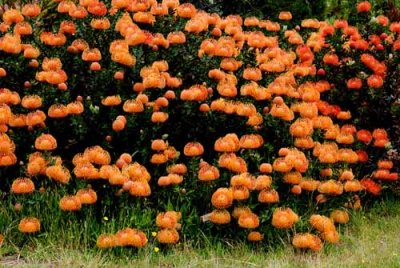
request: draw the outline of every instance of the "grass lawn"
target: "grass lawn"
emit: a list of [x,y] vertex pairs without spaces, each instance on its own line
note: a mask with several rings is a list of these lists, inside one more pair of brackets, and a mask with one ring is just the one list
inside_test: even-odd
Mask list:
[[231,245],[214,244],[202,249],[181,244],[173,249],[163,252],[154,252],[153,247],[149,247],[136,253],[131,249],[125,249],[112,253],[99,251],[90,247],[86,248],[78,243],[54,241],[44,244],[40,243],[34,246],[27,246],[17,253],[9,254],[11,245],[7,245],[0,249],[0,266],[39,267],[164,267],[386,267],[400,267],[400,203],[393,201],[387,201],[375,205],[366,212],[358,212],[353,214],[351,222],[348,226],[340,228],[341,240],[338,245],[325,246],[323,252],[317,253],[296,251],[289,245],[281,244],[274,248],[263,248],[251,247],[245,244]]

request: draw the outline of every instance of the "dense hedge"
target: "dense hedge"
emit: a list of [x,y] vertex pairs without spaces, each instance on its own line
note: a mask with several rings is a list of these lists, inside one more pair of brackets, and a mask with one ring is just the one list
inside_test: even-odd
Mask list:
[[[378,14],[367,1],[353,7],[356,13],[355,26],[343,20],[328,22],[306,19],[293,23],[290,12],[281,12],[270,20],[251,17],[211,15],[197,10],[191,5],[165,0],[169,7],[156,6],[154,1],[141,1],[129,10],[129,1],[100,2],[93,0],[81,0],[79,5],[66,1],[46,4],[46,16],[40,14],[38,5],[9,10],[2,15],[0,50],[0,162],[1,188],[0,232],[15,244],[23,245],[29,237],[18,233],[35,233],[40,229],[49,236],[62,226],[77,237],[103,248],[127,245],[141,247],[147,243],[174,244],[181,238],[201,241],[205,239],[263,240],[265,244],[275,244],[278,238],[294,236],[293,243],[298,248],[321,249],[321,238],[328,243],[338,243],[339,235],[333,222],[341,224],[348,221],[348,209],[355,208],[398,185],[398,167],[393,165],[388,152],[398,149],[395,128],[398,112],[399,31],[400,24]],[[153,232],[157,239],[149,238]]]

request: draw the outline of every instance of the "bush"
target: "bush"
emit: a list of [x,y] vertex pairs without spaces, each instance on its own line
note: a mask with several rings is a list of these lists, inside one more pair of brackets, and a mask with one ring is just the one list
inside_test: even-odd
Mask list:
[[[191,5],[166,0],[170,8],[154,5],[148,13],[152,1],[140,1],[145,6],[134,5],[134,12],[126,12],[124,7],[129,1],[113,1],[109,3],[86,0],[76,4],[63,1],[46,11],[53,17],[37,16],[38,6],[25,6],[21,11],[12,8],[3,14],[0,47],[1,152],[0,159],[3,195],[0,226],[9,240],[21,245],[27,237],[13,232],[18,228],[23,233],[43,232],[58,237],[60,227],[70,230],[73,235],[101,248],[124,246],[144,247],[147,243],[176,244],[181,236],[187,239],[245,239],[272,243],[292,232],[307,232],[295,236],[293,243],[298,248],[322,249],[321,239],[334,244],[340,238],[330,216],[338,223],[347,223],[347,209],[361,207],[361,198],[373,198],[397,183],[398,176],[386,154],[393,146],[385,129],[393,126],[379,118],[383,115],[389,120],[389,107],[394,100],[390,93],[396,88],[399,57],[399,22],[387,22],[384,17],[370,21],[368,3],[359,4],[359,28],[346,25],[347,21],[336,21],[333,25],[314,19],[302,20],[301,26],[292,27],[290,12],[279,13],[279,22],[234,16],[222,17],[198,11]],[[154,231],[157,241],[149,237]]]

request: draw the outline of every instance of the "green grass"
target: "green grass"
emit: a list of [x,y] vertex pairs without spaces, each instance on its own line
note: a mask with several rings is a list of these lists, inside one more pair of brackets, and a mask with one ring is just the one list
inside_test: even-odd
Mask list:
[[154,252],[153,246],[149,246],[145,249],[137,251],[133,249],[123,249],[110,252],[90,248],[72,239],[68,241],[57,241],[52,239],[44,244],[43,239],[31,240],[21,251],[13,249],[14,253],[9,255],[11,244],[6,244],[0,251],[0,266],[5,265],[24,267],[150,267],[158,266],[165,267],[295,267],[400,267],[400,252],[398,248],[400,241],[400,204],[393,200],[376,204],[366,212],[358,212],[353,214],[351,224],[340,227],[341,241],[338,245],[331,245],[325,246],[323,251],[319,253],[296,251],[289,245],[282,243],[272,248],[254,247],[241,243],[233,245],[229,244],[214,244],[201,248],[182,243],[176,247],[160,252]]

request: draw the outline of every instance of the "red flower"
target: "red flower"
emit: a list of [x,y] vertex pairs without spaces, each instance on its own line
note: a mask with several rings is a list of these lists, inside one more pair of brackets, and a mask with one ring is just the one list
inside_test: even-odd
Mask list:
[[368,12],[371,10],[371,4],[367,1],[362,1],[364,2],[360,2],[357,6],[357,10],[359,13]]
[[372,180],[373,179],[367,178],[365,178],[360,181],[363,187],[364,186],[368,192],[374,195],[380,195],[381,189],[382,189],[381,185]]
[[325,54],[323,58],[323,62],[326,64],[331,65],[339,65],[339,59],[337,55],[335,54]]
[[362,80],[358,78],[352,78],[347,81],[347,88],[350,89],[360,89],[362,86]]
[[371,142],[372,138],[373,138],[371,132],[367,130],[363,129],[358,131],[356,137],[357,135],[357,139],[362,142],[367,143]]
[[367,83],[369,87],[374,88],[381,88],[383,85],[384,81],[382,77],[378,75],[370,75],[367,80]]
[[357,150],[359,151],[356,151],[357,156],[358,154],[358,161],[362,163],[363,163],[367,162],[369,158],[367,153],[366,152],[362,150]]

